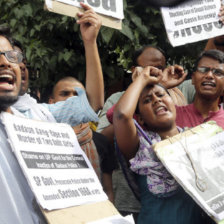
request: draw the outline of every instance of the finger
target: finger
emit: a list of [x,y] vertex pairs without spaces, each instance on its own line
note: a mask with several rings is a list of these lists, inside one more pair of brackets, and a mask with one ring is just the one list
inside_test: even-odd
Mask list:
[[83,19],[83,18],[79,20],[77,20],[77,23],[81,25],[82,24],[91,24],[93,26],[97,27],[98,21],[92,18],[87,18]]
[[84,3],[80,2],[80,4],[84,10],[88,10],[92,9],[90,6]]
[[138,66],[139,67],[135,67],[133,72],[132,75],[132,81],[133,81],[140,75],[143,70],[143,68]]
[[159,69],[154,67],[150,67],[150,76],[153,76],[158,78],[158,77],[162,75],[162,71]]
[[96,22],[100,24],[101,22],[101,21],[97,15],[93,13],[89,12],[90,13],[85,14],[87,13],[82,13],[84,14],[80,15],[78,20],[81,21],[85,19],[93,19],[99,22]]
[[88,17],[89,16],[97,18],[98,17],[96,13],[93,11],[89,10],[85,12],[78,12],[77,14],[80,18],[84,17]]

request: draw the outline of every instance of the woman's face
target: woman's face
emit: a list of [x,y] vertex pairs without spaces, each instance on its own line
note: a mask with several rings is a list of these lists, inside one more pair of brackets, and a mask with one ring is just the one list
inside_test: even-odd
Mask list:
[[158,85],[153,85],[155,86],[146,87],[142,92],[140,96],[138,106],[139,112],[138,121],[146,126],[148,130],[155,131],[155,132],[162,131],[167,131],[169,130],[176,125],[175,123],[176,115],[176,111],[175,106],[171,98],[168,94],[165,89]]

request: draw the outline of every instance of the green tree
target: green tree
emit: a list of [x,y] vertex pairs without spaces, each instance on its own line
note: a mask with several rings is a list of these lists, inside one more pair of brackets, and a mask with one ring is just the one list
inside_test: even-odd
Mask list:
[[[0,16],[0,23],[9,26],[14,37],[22,43],[26,52],[26,56],[30,66],[31,74],[31,88],[37,87],[42,90],[51,86],[60,78],[66,75],[73,75],[83,82],[85,75],[85,63],[84,50],[78,26],[73,18],[67,17],[43,10],[44,0],[5,0],[0,2],[1,13]],[[147,1],[135,0],[124,0],[124,9],[125,17],[122,30],[116,30],[106,27],[102,27],[98,39],[98,45],[105,79],[105,83],[107,87],[117,81],[122,79],[131,65],[131,58],[134,51],[144,45],[150,44],[159,46],[166,51],[170,63],[179,63],[189,70],[191,68],[196,56],[204,47],[204,42],[197,43],[174,48],[168,42],[159,9],[153,8],[147,5]]]

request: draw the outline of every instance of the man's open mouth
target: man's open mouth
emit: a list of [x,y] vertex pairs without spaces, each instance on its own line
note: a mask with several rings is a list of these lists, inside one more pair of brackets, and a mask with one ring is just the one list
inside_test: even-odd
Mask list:
[[6,90],[10,91],[11,90],[15,87],[14,86],[16,79],[13,73],[12,75],[12,72],[8,72],[0,71],[0,88]]

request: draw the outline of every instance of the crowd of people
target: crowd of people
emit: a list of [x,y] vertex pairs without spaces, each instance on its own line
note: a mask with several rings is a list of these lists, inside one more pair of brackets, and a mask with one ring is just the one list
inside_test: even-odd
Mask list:
[[[187,75],[182,67],[178,65],[167,66],[164,51],[158,47],[148,45],[136,51],[133,57],[132,82],[126,91],[114,93],[104,102],[104,81],[97,44],[97,36],[101,26],[101,22],[96,13],[87,5],[80,3],[85,11],[78,14],[81,34],[85,49],[86,65],[86,78],[85,85],[72,76],[67,76],[58,81],[53,89],[48,102],[41,104],[28,94],[29,76],[23,46],[4,31],[0,31],[0,112],[6,112],[19,116],[41,121],[50,122],[66,123],[72,126],[81,147],[90,161],[109,199],[122,215],[133,214],[136,223],[141,224],[151,223],[156,224],[170,223],[175,224],[211,224],[212,220],[178,184],[161,163],[153,151],[152,144],[182,132],[185,127],[191,128],[210,120],[214,121],[224,129],[224,113],[221,101],[224,91],[224,37],[217,37],[209,40],[203,52],[198,57],[190,80],[185,80]],[[27,224],[47,223],[41,211],[7,140],[7,136],[4,125],[0,119],[0,130],[1,134],[0,147],[0,185],[2,202],[0,206],[0,223],[16,223]]]

